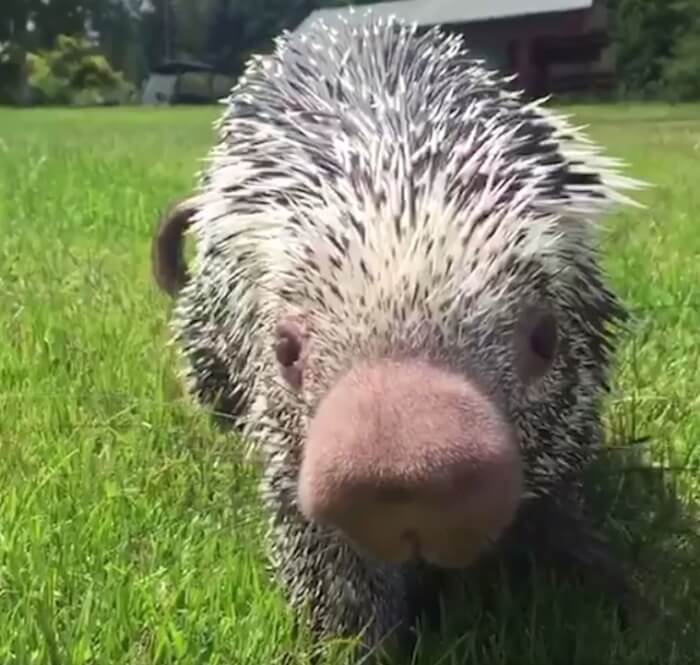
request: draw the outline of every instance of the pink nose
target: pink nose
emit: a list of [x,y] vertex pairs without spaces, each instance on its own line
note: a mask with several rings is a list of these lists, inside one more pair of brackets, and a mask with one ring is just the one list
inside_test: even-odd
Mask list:
[[518,507],[522,486],[521,460],[514,431],[493,401],[468,380],[425,363],[384,361],[356,367],[338,381],[323,399],[309,429],[298,482],[299,504],[307,518],[336,528],[361,550],[384,561],[399,562],[417,556],[438,565],[452,568],[469,564],[508,527]]

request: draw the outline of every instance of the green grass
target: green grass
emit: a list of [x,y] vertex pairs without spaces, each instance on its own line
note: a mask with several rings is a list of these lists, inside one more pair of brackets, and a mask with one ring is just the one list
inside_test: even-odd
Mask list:
[[[205,109],[0,112],[0,664],[267,664],[307,662],[313,646],[294,631],[291,614],[265,572],[254,472],[241,463],[237,447],[188,406],[175,379],[173,352],[166,347],[170,303],[153,288],[149,273],[150,232],[162,207],[191,188],[193,175],[212,138],[210,125],[219,109]],[[611,152],[629,161],[631,173],[657,185],[640,196],[649,208],[621,212],[611,220],[606,261],[613,282],[638,317],[625,347],[609,420],[613,440],[652,437],[643,458],[668,469],[643,473],[636,458],[613,451],[601,497],[611,532],[632,562],[647,566],[644,585],[668,615],[660,625],[620,634],[607,607],[592,593],[558,587],[538,578],[530,590],[503,594],[493,612],[467,603],[441,633],[427,633],[417,663],[451,665],[467,661],[492,664],[697,663],[700,615],[697,474],[700,432],[700,232],[700,107],[568,107]],[[323,662],[340,663],[342,657],[327,655]]]

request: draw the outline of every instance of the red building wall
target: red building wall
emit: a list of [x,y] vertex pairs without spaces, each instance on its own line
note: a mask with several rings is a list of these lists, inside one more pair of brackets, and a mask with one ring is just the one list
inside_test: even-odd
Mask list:
[[492,65],[518,75],[518,86],[531,95],[547,94],[554,83],[548,73],[548,64],[557,60],[586,62],[596,60],[605,44],[606,28],[605,16],[596,5],[593,10],[587,10],[534,15],[503,20],[478,22],[461,25],[444,26],[449,30],[459,32],[464,36],[466,45],[479,55],[483,54]]

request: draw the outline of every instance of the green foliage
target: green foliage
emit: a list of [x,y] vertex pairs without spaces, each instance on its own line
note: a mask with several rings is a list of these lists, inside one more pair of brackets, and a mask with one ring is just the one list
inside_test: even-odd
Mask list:
[[611,15],[611,36],[615,48],[620,88],[623,97],[650,98],[667,98],[675,100],[700,99],[700,0],[609,0]]
[[[347,5],[348,0],[209,0],[211,8],[206,41],[206,50],[215,64],[230,74],[237,75],[242,71],[246,61],[251,54],[269,50],[272,46],[274,38],[284,30],[294,30],[312,11],[327,7]],[[359,5],[370,4],[377,0],[361,0],[351,4]]]
[[107,59],[113,68],[123,72],[126,78],[133,82],[140,82],[146,77],[148,69],[145,56],[144,37],[142,29],[142,20],[138,10],[137,0],[101,0],[95,10],[91,15],[91,25],[99,35],[99,50]]
[[658,93],[658,87],[661,80],[663,59],[670,57],[674,38],[678,30],[681,18],[676,4],[667,0],[610,0],[612,37],[616,54],[618,73],[621,84],[621,92],[626,96],[651,96]]
[[700,99],[700,1],[694,0],[686,4],[686,11],[689,19],[684,30],[676,40],[673,46],[671,55],[663,64],[663,82],[667,97],[675,101],[688,101]]
[[122,74],[113,70],[104,56],[95,52],[90,43],[83,38],[59,35],[55,49],[28,54],[29,73],[29,85],[36,103],[84,105],[123,102],[128,100],[133,94],[133,87],[124,78]]
[[0,103],[10,103],[15,104],[20,102],[22,95],[23,81],[24,83],[25,52],[16,44],[9,41],[5,42],[0,42]]

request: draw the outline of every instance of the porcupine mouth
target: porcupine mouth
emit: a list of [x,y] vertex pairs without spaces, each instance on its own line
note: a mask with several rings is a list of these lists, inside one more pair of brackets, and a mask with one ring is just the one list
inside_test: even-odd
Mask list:
[[504,531],[506,527],[503,523],[488,533],[484,527],[480,529],[464,527],[459,522],[453,523],[451,518],[459,517],[446,510],[441,513],[437,511],[433,514],[433,519],[424,519],[422,524],[400,528],[393,532],[391,524],[399,524],[403,520],[397,516],[377,522],[370,517],[362,523],[346,523],[344,530],[336,529],[339,536],[362,557],[371,559],[384,564],[399,565],[409,563],[422,563],[445,569],[461,569],[471,565],[487,552],[498,539],[498,534]]
[[426,564],[437,568],[448,569],[460,569],[470,566],[487,551],[487,542],[486,538],[481,546],[477,546],[471,541],[468,547],[454,548],[454,539],[449,549],[424,548],[419,537],[415,531],[404,531],[398,541],[398,546],[390,549],[384,548],[380,551],[358,543],[354,540],[344,535],[346,542],[361,556],[372,559],[385,564],[395,565],[410,564]]

